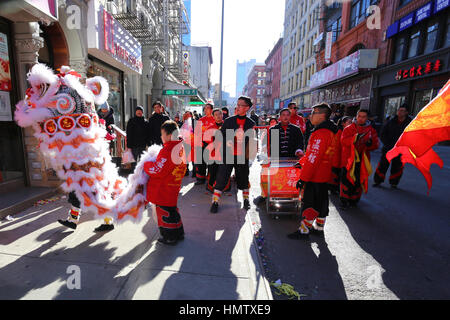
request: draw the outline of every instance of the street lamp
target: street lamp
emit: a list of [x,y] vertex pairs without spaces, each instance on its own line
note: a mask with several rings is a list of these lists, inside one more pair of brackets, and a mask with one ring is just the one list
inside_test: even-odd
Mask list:
[[219,91],[219,107],[222,107],[222,82],[223,62],[223,39],[224,19],[224,0],[222,0],[222,12],[221,31],[221,44],[220,63],[220,72]]

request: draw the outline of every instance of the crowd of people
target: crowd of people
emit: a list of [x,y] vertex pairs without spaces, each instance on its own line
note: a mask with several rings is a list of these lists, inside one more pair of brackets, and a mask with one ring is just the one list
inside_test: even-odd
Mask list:
[[[360,109],[354,117],[333,113],[331,107],[325,103],[315,105],[307,118],[298,114],[296,103],[291,103],[276,115],[258,117],[252,108],[251,98],[240,96],[237,101],[234,115],[230,116],[228,108],[215,108],[212,103],[205,103],[202,115],[195,112],[186,111],[182,116],[176,114],[172,121],[164,110],[162,103],[158,101],[153,104],[153,112],[147,121],[144,117],[142,107],[136,107],[135,116],[127,123],[127,147],[131,150],[136,162],[149,145],[158,144],[164,146],[155,163],[145,163],[145,172],[152,177],[148,191],[148,201],[155,204],[161,236],[160,241],[166,244],[175,244],[184,238],[183,226],[177,206],[177,199],[183,177],[189,175],[189,165],[192,166],[192,177],[196,178],[195,185],[203,185],[212,193],[211,214],[218,213],[222,193],[231,190],[231,181],[235,182],[238,190],[242,190],[244,210],[250,209],[249,192],[250,186],[249,177],[251,160],[256,156],[251,143],[257,139],[265,142],[267,151],[276,143],[277,157],[298,159],[296,167],[300,169],[300,179],[297,183],[301,205],[300,213],[302,218],[298,229],[287,236],[292,239],[304,239],[311,233],[322,235],[329,210],[329,194],[339,195],[342,210],[357,206],[363,192],[367,193],[369,177],[372,173],[369,154],[380,147],[378,133],[370,123],[368,110]],[[374,174],[374,187],[380,186],[391,163],[391,172],[389,182],[393,189],[397,187],[404,169],[399,157],[389,163],[386,159],[386,152],[390,150],[411,120],[406,105],[402,105],[395,116],[382,128],[380,137],[383,144],[382,155]],[[170,158],[171,150],[181,142],[183,153],[178,155],[184,159],[180,165]],[[265,201],[261,196],[253,201],[257,206]],[[254,130],[255,126],[265,127],[269,130]]]

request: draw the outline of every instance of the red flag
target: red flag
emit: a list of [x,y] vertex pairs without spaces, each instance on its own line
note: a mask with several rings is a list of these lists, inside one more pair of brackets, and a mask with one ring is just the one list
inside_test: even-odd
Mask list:
[[402,153],[401,159],[403,163],[412,163],[423,174],[427,182],[429,191],[432,185],[432,177],[429,171],[432,163],[437,163],[442,169],[444,161],[433,151],[432,146],[441,141],[450,140],[450,79],[436,97],[427,105],[421,110],[415,118],[408,126],[400,137],[393,149],[387,153],[386,157],[389,161]]

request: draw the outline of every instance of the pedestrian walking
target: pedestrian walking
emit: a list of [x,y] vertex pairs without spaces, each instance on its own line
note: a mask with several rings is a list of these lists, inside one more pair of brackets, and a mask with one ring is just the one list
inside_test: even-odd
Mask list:
[[144,170],[150,177],[147,186],[147,192],[146,199],[155,205],[157,221],[161,237],[157,241],[169,245],[174,245],[179,241],[184,239],[184,230],[182,220],[177,205],[178,197],[181,187],[182,180],[185,174],[186,166],[184,159],[184,149],[182,145],[182,140],[179,136],[179,129],[177,125],[174,121],[169,120],[162,124],[161,129],[161,138],[163,143],[163,147],[156,158],[155,162],[146,162],[144,165]]
[[337,126],[330,120],[331,110],[329,104],[323,103],[313,107],[310,120],[314,126],[306,152],[300,161],[301,168],[299,181],[297,183],[297,187],[300,191],[301,199],[301,216],[302,218],[299,229],[287,236],[291,239],[307,239],[311,232],[316,233],[323,236],[326,218],[329,212],[328,184],[331,174],[331,169],[335,146],[334,141],[334,137],[337,131]]
[[143,110],[142,106],[137,106],[135,110],[135,117],[131,118],[128,122],[126,127],[127,141],[126,139],[127,148],[130,149],[136,162],[138,162],[141,155],[145,150],[147,146],[147,137],[148,133],[147,128],[147,122],[143,115]]
[[[254,143],[255,136],[253,128],[255,124],[247,115],[248,110],[253,106],[252,102],[250,98],[245,96],[239,96],[236,107],[237,115],[227,118],[222,126],[221,131],[224,143],[224,154],[222,155],[223,163],[219,164],[216,185],[212,200],[211,213],[217,213],[221,196],[230,178],[232,170],[235,170],[236,181],[238,190],[242,190],[244,199],[243,208],[247,210],[250,208],[249,195],[249,161],[254,155],[256,151],[256,147],[252,148],[249,145],[251,139]],[[234,132],[233,138],[226,134],[228,129]]]
[[[223,124],[223,114],[221,109],[215,108],[212,113],[215,123],[208,128],[205,135],[205,141],[207,144],[207,148],[209,152],[207,152],[208,158],[206,161],[208,165],[207,185],[206,188],[209,192],[213,193],[216,185],[217,175],[219,164],[218,164],[221,160],[221,152],[216,152],[223,148],[222,142],[223,140],[218,137],[222,134],[220,130]],[[225,192],[231,190],[231,181],[229,179],[224,191]]]
[[161,134],[161,127],[164,122],[170,120],[168,116],[163,113],[163,104],[159,101],[157,101],[152,104],[153,113],[148,121],[148,145],[150,146],[154,144],[162,145]]
[[212,117],[213,103],[207,103],[204,108],[205,116],[199,119],[196,125],[194,133],[194,146],[195,150],[194,159],[196,171],[196,176],[197,180],[195,185],[205,184],[206,180],[207,172],[207,165],[203,157],[204,153],[207,143],[205,140],[204,134],[208,128],[215,124],[215,120],[213,116]]
[[395,146],[395,144],[405,129],[413,119],[408,116],[408,106],[404,104],[398,108],[396,116],[384,125],[381,131],[380,138],[383,143],[382,154],[376,170],[374,174],[374,182],[373,186],[376,187],[380,185],[385,179],[385,175],[391,164],[391,169],[390,173],[389,182],[392,188],[396,189],[403,173],[404,165],[401,160],[400,155],[392,159],[391,163],[386,159],[386,153]]
[[367,194],[368,188],[368,180],[372,170],[370,162],[370,152],[377,149],[379,145],[378,137],[375,129],[370,124],[368,120],[369,114],[368,110],[360,109],[357,113],[356,118],[352,123],[343,129],[341,140],[342,149],[341,149],[344,165],[341,176],[340,191],[341,209],[345,209],[350,206],[355,207],[360,199],[363,191]]
[[332,169],[332,173],[331,178],[329,184],[329,189],[331,193],[336,195],[339,194],[339,189],[342,169],[343,165],[342,156],[342,152],[341,139],[343,130],[346,126],[351,124],[352,118],[348,116],[344,116],[338,120],[337,127],[337,132],[335,136],[335,151],[333,159]]

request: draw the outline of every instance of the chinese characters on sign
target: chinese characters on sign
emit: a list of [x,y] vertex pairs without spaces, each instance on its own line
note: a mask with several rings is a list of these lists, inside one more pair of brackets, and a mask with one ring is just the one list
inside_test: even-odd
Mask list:
[[424,75],[439,71],[442,67],[442,63],[440,59],[438,59],[434,62],[428,62],[424,65],[414,66],[408,69],[401,69],[397,71],[395,78],[397,81]]

